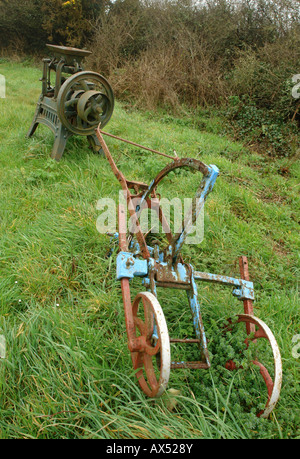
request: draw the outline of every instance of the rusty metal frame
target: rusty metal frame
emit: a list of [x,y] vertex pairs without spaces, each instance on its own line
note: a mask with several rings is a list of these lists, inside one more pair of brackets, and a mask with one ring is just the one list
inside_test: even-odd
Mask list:
[[[260,362],[253,361],[260,369],[268,390],[268,399],[265,409],[257,415],[267,417],[274,407],[279,397],[282,374],[280,355],[277,344],[270,330],[261,320],[254,317],[253,312],[254,290],[253,284],[249,279],[248,261],[245,256],[239,258],[240,278],[195,271],[192,265],[183,262],[180,252],[191,227],[196,221],[208,195],[212,190],[218,175],[218,168],[213,165],[208,166],[196,159],[174,157],[101,131],[99,126],[96,132],[97,138],[108,161],[123,190],[130,216],[133,222],[128,239],[126,228],[126,214],[123,206],[119,205],[119,232],[114,235],[119,241],[120,250],[117,256],[117,278],[121,283],[129,348],[140,385],[148,396],[159,396],[167,384],[168,368],[161,368],[161,376],[158,382],[155,377],[148,357],[144,363],[145,369],[151,381],[152,387],[148,385],[141,369],[137,368],[149,351],[153,356],[161,346],[157,325],[154,320],[151,336],[157,344],[152,349],[144,331],[138,338],[135,331],[138,321],[134,316],[133,307],[137,300],[132,305],[130,293],[130,280],[136,277],[140,277],[147,292],[157,299],[157,288],[178,288],[186,291],[194,326],[195,338],[189,339],[170,338],[169,343],[197,344],[200,352],[200,360],[190,362],[170,362],[170,368],[206,369],[210,367],[210,362],[198,295],[196,281],[216,283],[233,288],[232,294],[244,304],[244,314],[238,316],[238,322],[245,322],[248,339],[267,338],[271,344],[275,363],[275,382],[273,383],[267,370]],[[177,168],[186,167],[202,172],[203,178],[195,195],[189,212],[183,223],[183,229],[173,235],[163,214],[156,191],[157,186],[166,175]],[[148,185],[142,182],[127,180],[114,161],[102,135],[109,136],[171,159],[171,163],[164,167],[154,180]],[[168,240],[168,246],[162,249],[157,244],[153,247],[148,246],[139,221],[144,202],[150,208],[156,211]],[[226,369],[234,369],[234,362],[227,361]],[[139,198],[139,205],[134,207],[133,198]],[[255,325],[259,328],[256,332]]]
[[[133,338],[134,321],[132,315],[129,280],[135,277],[141,277],[145,287],[157,296],[157,287],[164,288],[176,288],[186,290],[189,304],[192,313],[196,339],[179,340],[180,342],[197,343],[201,354],[201,359],[196,362],[172,362],[172,368],[188,367],[193,368],[209,368],[210,365],[205,334],[198,297],[196,281],[202,281],[215,282],[234,287],[233,294],[239,299],[246,302],[254,300],[253,283],[245,279],[237,279],[206,273],[194,272],[192,265],[181,262],[180,251],[188,234],[190,226],[195,223],[208,195],[212,190],[219,171],[215,165],[208,166],[198,160],[190,158],[180,158],[171,156],[102,131],[99,126],[96,132],[101,147],[111,167],[123,190],[130,216],[134,224],[134,232],[136,241],[133,239],[129,242],[126,236],[125,219],[125,210],[120,206],[119,213],[119,233],[115,236],[119,238],[120,251],[117,257],[117,279],[121,281],[128,339],[129,349],[133,353],[141,350],[141,344]],[[183,230],[173,235],[160,207],[156,191],[157,186],[166,175],[176,168],[188,167],[202,173],[203,178],[193,199],[192,205],[183,224]],[[116,164],[103,137],[105,135],[126,142],[138,147],[169,158],[174,160],[163,168],[157,176],[148,185],[142,182],[127,180]],[[160,222],[165,229],[168,240],[168,246],[161,250],[159,247],[152,248],[147,245],[145,236],[141,229],[139,219],[144,202],[148,207],[154,209],[158,214]],[[139,209],[133,203],[133,198],[139,198]],[[171,342],[178,342],[175,337]]]
[[[196,339],[183,341],[189,343],[197,343],[200,349],[201,359],[196,362],[172,362],[172,368],[188,367],[193,368],[209,368],[210,364],[204,328],[199,304],[195,279],[192,266],[181,262],[179,255],[190,228],[196,221],[208,195],[211,191],[218,175],[218,170],[216,166],[208,166],[196,159],[172,157],[173,161],[161,170],[154,180],[149,185],[139,182],[127,180],[116,164],[102,135],[112,135],[102,132],[98,126],[96,134],[103,151],[115,175],[122,187],[130,215],[135,227],[134,231],[137,242],[129,245],[125,235],[124,220],[124,208],[119,208],[119,237],[120,251],[117,257],[117,279],[121,280],[128,338],[129,348],[132,353],[142,350],[140,344],[133,337],[133,321],[131,306],[129,280],[135,277],[143,277],[145,287],[157,296],[156,287],[171,288],[177,288],[186,290],[189,304],[192,313]],[[157,198],[156,189],[158,185],[167,174],[176,169],[183,167],[188,167],[202,173],[203,178],[193,199],[191,207],[184,222],[182,231],[172,235]],[[141,229],[139,219],[144,201],[148,207],[156,211],[163,228],[167,229],[168,246],[161,251],[157,246],[155,250],[147,245],[145,237]],[[133,204],[133,198],[139,198],[139,206],[138,210]],[[155,153],[166,156],[159,151],[147,149]],[[143,149],[141,145],[130,143]],[[118,137],[112,136],[118,140],[125,141]],[[130,189],[134,190],[135,194],[131,193]],[[135,254],[130,250],[134,248]]]

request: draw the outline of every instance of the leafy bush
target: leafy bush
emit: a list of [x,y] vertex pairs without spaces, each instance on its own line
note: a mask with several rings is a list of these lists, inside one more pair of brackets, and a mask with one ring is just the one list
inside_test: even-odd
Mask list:
[[0,0],[1,20],[0,39],[1,47],[21,53],[37,53],[44,52],[45,45],[48,41],[57,44],[73,46],[84,46],[85,42],[91,37],[92,31],[91,22],[95,21],[97,17],[104,8],[105,1],[97,0],[72,0],[68,1],[60,0],[49,0],[45,2],[41,0],[25,0],[21,2],[17,0]]
[[225,111],[225,115],[229,122],[229,131],[234,132],[236,139],[241,139],[249,145],[254,146],[268,155],[289,156],[293,155],[299,145],[298,129],[295,122],[284,122],[280,115],[273,110],[269,111],[263,108],[259,108],[252,99],[246,96],[241,97],[233,96],[229,98],[228,108]]

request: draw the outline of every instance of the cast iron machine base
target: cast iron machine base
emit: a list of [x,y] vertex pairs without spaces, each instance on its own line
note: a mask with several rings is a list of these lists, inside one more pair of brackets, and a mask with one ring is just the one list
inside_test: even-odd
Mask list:
[[[32,124],[26,136],[31,137],[39,124],[43,124],[50,128],[55,137],[51,157],[59,162],[63,154],[68,138],[73,135],[80,135],[87,136],[91,148],[97,153],[101,148],[94,129],[101,123],[101,127],[107,124],[112,115],[114,107],[114,96],[111,86],[103,76],[95,72],[85,71],[82,65],[82,60],[92,52],[63,46],[46,45],[53,55],[52,59],[46,57],[43,61],[42,92],[38,101]],[[51,81],[51,71],[55,71],[55,80],[53,85]]]

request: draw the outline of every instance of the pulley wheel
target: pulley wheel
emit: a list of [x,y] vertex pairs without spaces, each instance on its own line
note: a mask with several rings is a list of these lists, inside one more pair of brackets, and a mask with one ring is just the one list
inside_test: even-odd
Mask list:
[[97,73],[88,71],[84,71],[75,74],[68,78],[61,87],[57,99],[57,109],[59,118],[63,125],[71,132],[78,135],[89,135],[94,134],[96,126],[101,122],[101,128],[105,126],[111,118],[114,107],[114,97],[112,89],[107,80],[101,75]]

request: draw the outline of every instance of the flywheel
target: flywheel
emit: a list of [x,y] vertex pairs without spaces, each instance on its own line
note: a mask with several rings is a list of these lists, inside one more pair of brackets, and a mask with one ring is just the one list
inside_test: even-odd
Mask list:
[[62,124],[70,131],[74,134],[81,135],[89,135],[94,134],[96,128],[101,122],[101,127],[105,126],[111,118],[114,107],[114,95],[111,87],[107,80],[101,75],[95,72],[87,71],[82,71],[71,76],[64,82],[59,91],[57,99],[57,109],[59,118]]

